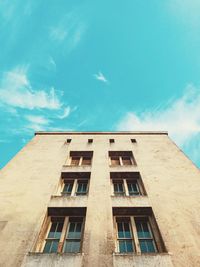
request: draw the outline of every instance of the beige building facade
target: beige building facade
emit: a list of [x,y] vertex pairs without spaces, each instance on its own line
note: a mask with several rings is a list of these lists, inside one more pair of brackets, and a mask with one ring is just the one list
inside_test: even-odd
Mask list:
[[200,171],[169,138],[167,132],[36,132],[34,138],[1,170],[0,179],[0,266],[11,267],[62,267],[67,266],[104,267],[196,267],[200,266]]

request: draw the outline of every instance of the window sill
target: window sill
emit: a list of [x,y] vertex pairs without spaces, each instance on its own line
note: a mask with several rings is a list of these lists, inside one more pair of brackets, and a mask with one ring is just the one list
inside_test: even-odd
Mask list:
[[69,198],[73,199],[80,198],[88,197],[88,193],[87,195],[76,195],[72,196],[66,195],[51,195],[51,199],[54,198],[68,198],[69,200]]
[[167,252],[163,252],[147,253],[135,253],[133,252],[127,253],[113,252],[113,256],[161,256],[172,255],[171,253]]
[[28,255],[32,256],[31,255],[35,256],[38,255],[38,256],[42,255],[40,256],[45,255],[55,255],[53,256],[57,255],[64,256],[62,255],[78,256],[82,256],[85,254],[81,252],[77,252],[69,253],[65,252],[57,253],[59,252],[51,253],[37,252],[28,252]]

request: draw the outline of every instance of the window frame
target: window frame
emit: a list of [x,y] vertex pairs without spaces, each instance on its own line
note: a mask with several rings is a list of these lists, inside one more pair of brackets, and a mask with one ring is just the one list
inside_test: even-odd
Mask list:
[[[117,216],[113,216],[114,229],[115,235],[115,241],[116,245],[115,246],[115,252],[123,255],[124,254],[131,254],[129,253],[136,254],[140,254],[144,255],[149,254],[156,254],[162,252],[161,245],[160,247],[161,238],[158,237],[158,233],[159,231],[157,227],[156,221],[152,220],[152,216],[146,215],[115,215]],[[123,221],[123,220],[130,223],[130,227],[132,235],[133,251],[134,252],[120,252],[119,246],[118,229],[118,221]],[[150,237],[149,239],[153,241],[153,245],[155,250],[154,252],[142,252],[141,249],[139,240],[143,238],[139,238],[137,231],[136,222],[136,221],[140,219],[147,222],[148,228],[151,234],[151,239]],[[147,240],[148,238],[144,238],[143,240]]]
[[[83,238],[84,232],[85,220],[85,216],[48,216],[47,219],[46,223],[48,223],[48,226],[44,229],[45,233],[42,245],[38,252],[40,252],[44,254],[70,253],[81,253],[82,249]],[[77,252],[71,251],[73,252],[66,252],[64,251],[65,247],[65,242],[67,234],[68,234],[70,222],[71,218],[81,218],[82,225],[81,228],[81,236],[79,240],[80,240],[80,250]],[[63,225],[60,237],[58,243],[57,251],[55,252],[46,252],[44,251],[47,240],[51,240],[53,238],[48,238],[49,233],[52,225],[52,218],[64,218]],[[57,239],[58,241],[58,238]]]

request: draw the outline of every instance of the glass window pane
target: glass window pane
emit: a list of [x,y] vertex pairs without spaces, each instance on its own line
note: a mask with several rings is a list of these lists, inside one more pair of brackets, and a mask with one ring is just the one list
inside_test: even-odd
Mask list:
[[60,238],[63,226],[63,224],[64,223],[60,222],[58,223],[57,224],[57,228],[55,232],[54,237],[55,238],[59,239]]
[[75,166],[79,165],[80,157],[72,157],[71,161],[71,165]]
[[126,246],[125,241],[120,240],[119,243],[119,252],[121,253],[125,253],[126,251]]
[[119,222],[117,223],[118,227],[118,237],[120,238],[124,238],[124,236],[123,227],[121,222]]
[[120,165],[119,157],[111,157],[111,165]]
[[131,240],[127,240],[126,243],[126,251],[129,252],[133,252],[133,245]]
[[75,235],[74,238],[80,239],[81,237],[81,233],[82,223],[76,223]]
[[129,228],[129,223],[124,223],[124,227],[125,235],[126,238],[130,238],[131,237],[130,226]]
[[156,252],[153,242],[153,240],[139,240],[140,244],[140,246],[141,252],[146,253],[151,253]]
[[83,165],[91,165],[91,157],[83,157],[82,164]]
[[136,222],[136,226],[138,235],[138,238],[150,238],[152,237],[148,227],[148,223],[146,222]]
[[123,166],[124,165],[131,165],[132,163],[130,157],[122,157]]
[[80,241],[71,241],[67,240],[65,241],[64,252],[73,253],[80,252]]
[[58,240],[47,240],[43,251],[45,253],[56,253],[58,248]]
[[67,237],[70,238],[74,238],[75,227],[75,223],[71,222],[70,221],[69,229]]
[[72,190],[73,184],[71,183],[67,183],[64,185],[63,192],[64,193],[69,193],[70,194]]
[[56,232],[57,222],[52,222],[50,230],[48,236],[48,238],[54,238],[55,230]]
[[43,252],[45,253],[49,253],[50,251],[52,241],[48,241],[47,239]]

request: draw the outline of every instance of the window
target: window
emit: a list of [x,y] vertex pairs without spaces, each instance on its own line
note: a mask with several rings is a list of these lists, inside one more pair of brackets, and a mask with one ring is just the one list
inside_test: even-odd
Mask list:
[[67,231],[64,247],[63,252],[71,253],[80,252],[81,245],[81,241],[83,225],[83,218],[78,218],[74,217],[76,218],[69,218],[68,230]]
[[80,196],[87,195],[89,186],[90,174],[89,172],[62,172],[61,177],[61,186],[60,184],[61,190],[61,195],[66,196]]
[[132,161],[130,156],[123,156],[121,157],[122,161],[122,165],[132,165]]
[[76,195],[85,195],[87,194],[88,186],[88,180],[85,180],[81,179],[83,180],[78,180],[77,185]]
[[120,253],[124,253],[133,252],[134,250],[133,242],[133,238],[130,221],[129,218],[117,218],[117,233],[118,247],[119,245],[118,249]]
[[114,143],[116,141],[113,139],[109,139],[110,144],[111,143]]
[[64,185],[62,192],[63,195],[69,195],[70,196],[72,192],[73,185],[74,181],[66,181],[65,180]]
[[88,139],[88,143],[93,143],[93,139]]
[[131,139],[132,144],[133,143],[136,143],[136,139]]
[[116,243],[117,241],[116,248],[117,252],[122,253],[150,253],[167,252],[165,247],[158,228],[151,208],[146,208],[142,207],[138,208],[133,208],[113,208],[113,212],[116,230],[117,236]]
[[137,218],[136,217],[135,221],[137,232],[137,234],[140,246],[140,249],[142,253],[148,253],[155,252],[157,251],[154,239],[151,228],[149,223],[148,218],[139,218],[141,217]]
[[82,159],[82,165],[91,165],[91,159],[92,161],[91,157],[86,157],[85,155]]
[[52,217],[51,220],[51,224],[49,232],[47,236],[43,252],[46,253],[56,253],[58,249],[58,246],[60,239],[63,227],[64,221],[64,217],[58,218],[60,217]]
[[146,195],[146,193],[141,177],[139,172],[111,172],[110,175],[112,190],[112,194],[114,194],[116,196],[139,196]]
[[71,165],[74,166],[79,166],[80,164],[81,157],[77,157],[73,156],[72,158],[71,156]]
[[114,166],[120,165],[120,161],[119,157],[115,156],[112,156],[110,157],[111,161],[111,165]]
[[47,216],[46,216],[36,244],[34,249],[36,252],[51,253],[77,253],[81,251],[81,245],[83,237],[84,227],[84,220],[86,213],[86,208],[66,208],[48,208]]
[[110,161],[111,166],[123,166],[136,165],[135,159],[134,159],[132,151],[109,151],[109,155]]
[[136,195],[140,195],[139,187],[137,181],[131,181],[133,182],[129,181],[131,182],[128,181],[127,183],[129,195],[132,196]]
[[71,140],[73,139],[67,139],[67,143],[71,143]]
[[91,165],[92,161],[92,157],[93,153],[92,151],[71,151],[70,154],[70,162],[69,162],[71,166],[87,166]]
[[121,196],[125,195],[123,181],[121,180],[116,180],[113,182],[114,188],[114,195],[116,196],[123,195]]

